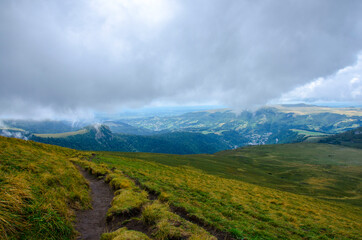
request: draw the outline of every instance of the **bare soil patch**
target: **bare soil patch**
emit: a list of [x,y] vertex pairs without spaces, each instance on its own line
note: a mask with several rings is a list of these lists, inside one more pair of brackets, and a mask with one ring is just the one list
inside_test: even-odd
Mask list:
[[106,232],[107,228],[106,215],[108,209],[110,208],[113,197],[113,192],[109,186],[109,185],[105,183],[103,179],[97,179],[97,178],[81,168],[78,168],[82,174],[89,182],[91,192],[92,202],[92,209],[77,212],[76,225],[76,229],[81,235],[76,239],[91,240],[99,240],[102,233]]

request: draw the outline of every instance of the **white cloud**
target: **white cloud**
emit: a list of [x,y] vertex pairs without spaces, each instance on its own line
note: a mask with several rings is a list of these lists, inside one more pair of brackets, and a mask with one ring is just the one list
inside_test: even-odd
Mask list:
[[282,102],[299,102],[297,101],[310,102],[326,101],[335,102],[349,102],[362,103],[362,83],[361,79],[362,73],[362,53],[360,53],[357,62],[352,65],[339,70],[336,74],[323,78],[319,78],[311,82],[297,88],[283,95],[279,101]]

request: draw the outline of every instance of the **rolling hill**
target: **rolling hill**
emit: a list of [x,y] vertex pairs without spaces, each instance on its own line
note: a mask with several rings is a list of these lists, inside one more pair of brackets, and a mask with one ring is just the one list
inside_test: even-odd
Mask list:
[[231,147],[217,135],[212,134],[206,135],[198,133],[180,132],[176,132],[147,136],[118,134],[114,134],[108,126],[99,124],[90,126],[75,132],[62,133],[56,134],[38,134],[34,135],[29,139],[39,142],[57,145],[71,148],[81,150],[110,151],[139,152],[149,152],[168,153],[183,154],[206,153],[212,153],[230,148]]
[[229,109],[212,110],[196,112],[192,112],[177,116],[122,119],[121,121],[136,127],[140,127],[154,131],[180,131],[193,132],[207,134],[212,133],[218,135],[231,145],[237,147],[248,145],[254,145],[299,142],[304,140],[312,134],[315,136],[322,136],[339,133],[362,126],[362,110],[359,108],[332,108],[315,106],[302,104],[296,105],[280,105],[269,107],[263,107],[253,112],[249,111],[244,111],[236,113]]
[[326,144],[304,143],[298,143],[296,144],[286,144],[255,146],[249,146],[234,150],[229,150],[220,152],[213,154],[183,155],[144,153],[108,153],[108,155],[130,158],[159,163],[175,167],[184,166],[188,166],[202,170],[209,174],[215,175],[220,177],[239,180],[253,184],[289,192],[317,197],[323,199],[346,202],[362,206],[361,184],[362,158],[362,150],[340,146],[334,146]]
[[[123,173],[135,179],[145,188],[157,195],[176,209],[186,211],[189,218],[229,233],[237,239],[358,239],[362,236],[360,232],[361,212],[361,150],[342,147],[331,153],[336,155],[332,158],[327,155],[333,149],[330,145],[316,144],[288,144],[286,145],[254,146],[232,151],[221,152],[213,155],[173,155],[138,153],[126,153],[104,152],[98,153],[94,161],[98,163],[107,164],[110,168],[121,169]],[[350,160],[346,162],[344,156],[349,156]]]
[[0,135],[34,140],[82,150],[92,150],[146,152],[171,153],[178,154],[213,153],[217,151],[237,148],[242,146],[253,145],[294,143],[304,141],[317,142],[322,138],[360,127],[362,123],[362,110],[358,108],[335,108],[323,107],[301,104],[294,105],[279,105],[261,108],[253,112],[247,111],[236,113],[228,109],[211,110],[185,113],[181,115],[145,117],[138,118],[134,117],[119,120],[105,119],[101,124],[107,126],[112,133],[104,133],[104,136],[113,135],[107,139],[96,139],[95,134],[81,123],[74,124],[66,121],[41,121],[7,120],[0,126]]
[[362,148],[362,127],[360,127],[355,129],[331,136],[326,137],[321,139],[320,142],[323,143],[334,144],[352,147],[358,148]]

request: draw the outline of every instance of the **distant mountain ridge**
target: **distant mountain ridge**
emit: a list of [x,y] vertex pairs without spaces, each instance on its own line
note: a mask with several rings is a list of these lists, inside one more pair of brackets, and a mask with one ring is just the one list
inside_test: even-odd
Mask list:
[[139,152],[148,152],[165,153],[184,154],[207,153],[212,153],[231,148],[222,138],[214,134],[206,135],[199,133],[176,132],[160,134],[148,136],[117,134],[113,133],[107,125],[97,124],[83,128],[87,131],[82,131],[72,132],[76,134],[42,134],[32,135],[29,139],[39,142],[57,145],[71,148],[81,150],[108,151]]
[[362,125],[362,110],[358,108],[335,108],[319,107],[302,104],[293,107],[287,106],[282,106],[264,107],[254,112],[244,111],[238,114],[229,109],[203,111],[187,113],[179,116],[165,117],[153,117],[133,119],[125,119],[121,120],[132,126],[145,128],[154,131],[177,131],[194,132],[206,134],[215,134],[220,136],[232,146],[256,145],[280,143],[284,143],[299,142],[308,137],[305,132],[313,132],[315,136],[319,135],[334,134],[353,129]]
[[[270,107],[264,107],[254,112],[248,111],[236,113],[229,109],[218,109],[186,113],[178,116],[130,118],[118,120],[109,120],[86,127],[81,123],[75,124],[64,121],[38,121],[12,120],[2,121],[7,125],[0,128],[0,135],[34,140],[82,150],[128,151],[135,152],[143,151],[150,152],[187,154],[196,153],[211,153],[222,150],[231,149],[248,145],[258,145],[302,142],[303,141],[316,142],[327,136],[347,131],[362,126],[362,108],[335,108],[321,107],[303,104],[295,105],[278,105]],[[96,126],[99,126],[101,130],[97,137]]]
[[107,126],[108,126],[113,133],[125,134],[132,135],[151,135],[155,134],[155,132],[151,130],[141,127],[135,127],[121,121],[106,121],[102,123]]

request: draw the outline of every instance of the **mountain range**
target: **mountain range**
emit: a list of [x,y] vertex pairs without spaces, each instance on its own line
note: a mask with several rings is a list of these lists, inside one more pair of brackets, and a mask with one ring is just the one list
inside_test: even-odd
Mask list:
[[86,122],[76,123],[64,121],[37,121],[11,120],[3,121],[4,127],[0,131],[1,135],[21,138],[83,150],[139,152],[150,152],[184,154],[211,153],[223,150],[236,148],[248,145],[256,145],[290,143],[306,141],[311,142],[317,142],[326,137],[360,127],[362,123],[362,110],[358,108],[331,108],[300,104],[296,105],[281,105],[270,107],[263,107],[256,111],[245,111],[237,113],[229,109],[225,109],[191,112],[179,115],[116,119],[106,119],[102,122],[86,126]]

